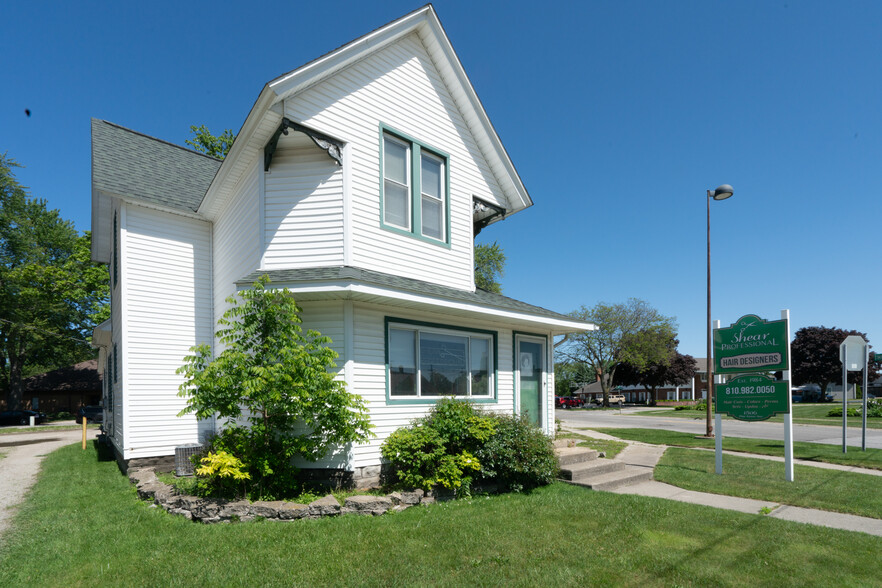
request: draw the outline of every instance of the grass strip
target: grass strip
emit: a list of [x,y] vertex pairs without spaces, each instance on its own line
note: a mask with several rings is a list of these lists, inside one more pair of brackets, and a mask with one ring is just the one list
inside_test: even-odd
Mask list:
[[[840,446],[805,442],[794,442],[794,458],[799,459],[873,469],[882,470],[882,449],[869,448],[865,452],[852,447],[849,452],[843,454]],[[697,438],[694,434],[657,429],[623,428],[591,428],[624,439],[652,444],[658,444],[691,448],[705,448],[714,449],[715,439]],[[784,441],[731,437],[723,437],[723,450],[784,457]]]
[[219,525],[197,525],[141,502],[114,463],[91,444],[86,452],[70,445],[46,457],[41,475],[0,546],[0,574],[4,587],[125,585],[130,586],[487,586],[747,586],[872,585],[878,582],[878,559],[882,538],[658,499],[598,492],[556,483],[528,494],[506,495],[435,504],[377,518],[352,516],[290,523],[255,522]]
[[875,476],[797,465],[794,469],[794,482],[785,481],[783,464],[761,459],[729,455],[723,455],[723,474],[715,474],[715,455],[709,452],[674,447],[667,450],[655,469],[654,476],[656,480],[689,490],[775,502],[790,505],[882,519],[882,496],[879,492],[880,479]]
[[[837,403],[803,404],[793,405],[793,422],[797,424],[803,424],[841,427],[842,416],[830,417],[826,416],[830,410],[837,407],[841,407],[841,402]],[[638,416],[667,417],[701,420],[706,418],[705,411],[688,410],[660,409],[651,411],[641,411],[634,413]],[[867,429],[882,429],[882,419],[872,417],[867,419]],[[861,417],[848,417],[848,427],[861,429],[862,425]],[[783,422],[783,416],[777,415],[770,418],[767,422]],[[859,400],[848,403],[850,407],[861,406]],[[735,420],[730,417],[723,415],[723,420]]]
[[559,439],[577,439],[577,447],[584,447],[599,451],[605,452],[606,458],[612,459],[626,447],[627,443],[619,441],[601,439],[570,432],[560,432],[555,437]]

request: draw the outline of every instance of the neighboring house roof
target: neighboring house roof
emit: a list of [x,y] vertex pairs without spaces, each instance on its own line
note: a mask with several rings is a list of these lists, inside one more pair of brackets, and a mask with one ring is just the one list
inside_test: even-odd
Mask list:
[[93,359],[70,366],[65,367],[27,378],[23,382],[26,392],[68,392],[91,391],[101,391],[101,383],[97,368],[98,362]]
[[148,136],[103,120],[92,119],[92,176],[94,189],[115,196],[184,211],[195,212],[221,164],[221,160]]
[[308,285],[311,289],[327,293],[344,291],[355,284],[377,287],[455,302],[459,302],[479,307],[497,309],[527,316],[540,317],[566,324],[579,330],[591,330],[592,325],[569,316],[498,294],[479,289],[473,292],[453,288],[409,278],[347,266],[334,266],[303,269],[291,269],[268,271],[256,271],[238,281],[237,286],[248,287],[261,276],[266,275],[270,278],[271,284],[277,287],[295,287],[299,285]]

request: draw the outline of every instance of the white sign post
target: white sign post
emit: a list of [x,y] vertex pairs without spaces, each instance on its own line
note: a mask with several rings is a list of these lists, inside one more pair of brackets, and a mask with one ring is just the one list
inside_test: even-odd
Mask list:
[[[843,430],[842,445],[843,453],[847,453],[847,373],[864,370],[863,407],[864,420],[866,413],[866,401],[868,345],[862,337],[855,335],[850,335],[840,344],[840,357],[843,367],[843,409],[842,422]],[[865,431],[865,419],[864,422],[862,449],[866,450]]]

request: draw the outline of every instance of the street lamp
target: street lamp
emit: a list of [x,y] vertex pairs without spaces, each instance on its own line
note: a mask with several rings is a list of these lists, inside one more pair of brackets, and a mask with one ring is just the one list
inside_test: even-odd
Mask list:
[[710,200],[725,200],[733,195],[733,187],[727,184],[722,184],[713,191],[707,190],[707,356],[707,377],[708,381],[706,409],[706,437],[713,437],[714,433],[712,419],[711,405],[713,397],[713,376],[712,343],[711,300],[711,279],[710,230]]

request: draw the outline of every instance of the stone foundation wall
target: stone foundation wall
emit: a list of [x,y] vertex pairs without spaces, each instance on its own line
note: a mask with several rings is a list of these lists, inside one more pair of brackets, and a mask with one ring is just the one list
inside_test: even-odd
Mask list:
[[158,479],[153,468],[130,468],[128,474],[130,481],[135,484],[140,498],[150,500],[170,513],[183,516],[190,520],[206,523],[216,523],[253,520],[258,517],[269,520],[284,521],[350,514],[378,516],[389,511],[399,511],[415,505],[434,503],[436,498],[419,490],[411,492],[394,492],[384,496],[357,495],[347,498],[342,506],[331,494],[307,505],[281,501],[261,501],[251,502],[247,500],[233,501],[202,498],[177,494],[173,488]]

